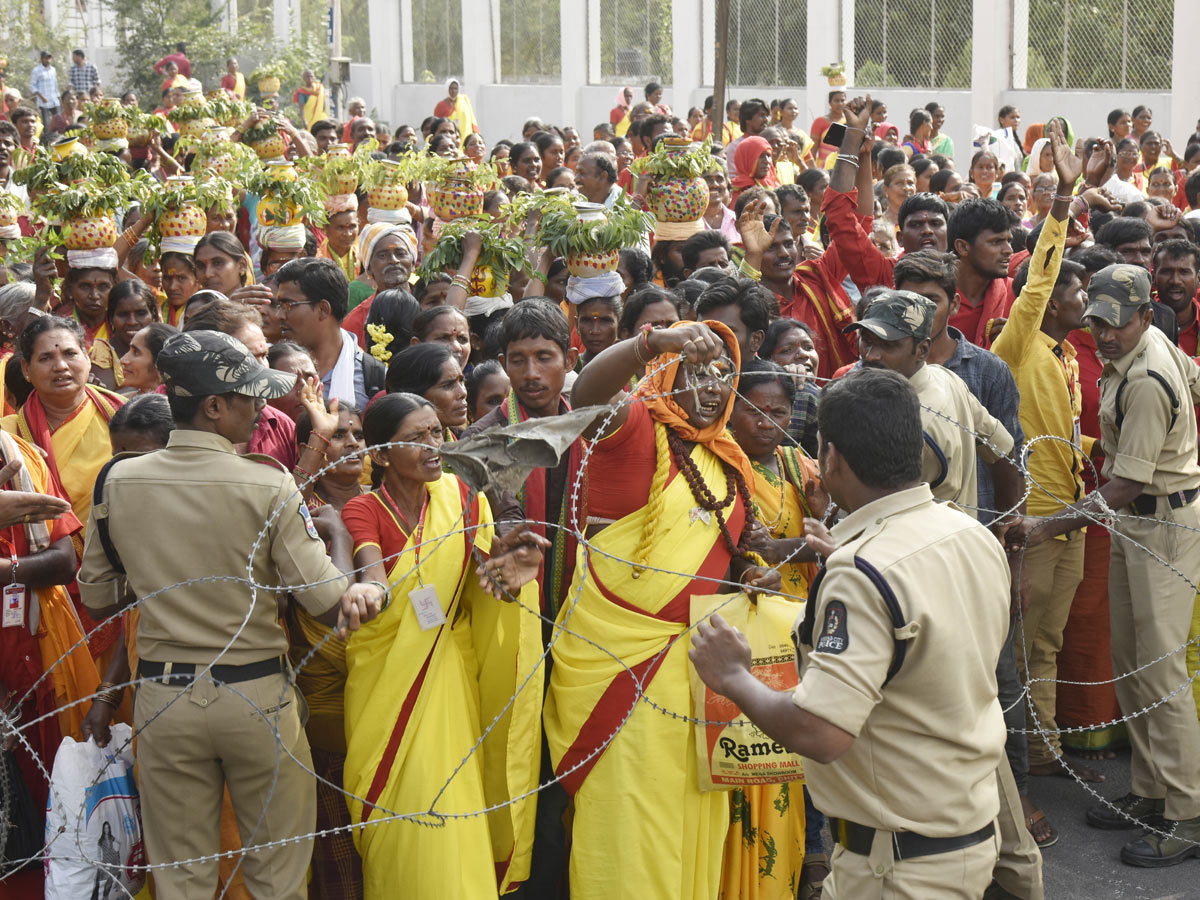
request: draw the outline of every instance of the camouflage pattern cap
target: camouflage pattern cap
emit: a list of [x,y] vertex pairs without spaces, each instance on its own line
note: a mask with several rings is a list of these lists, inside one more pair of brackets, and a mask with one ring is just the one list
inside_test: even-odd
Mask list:
[[199,397],[232,393],[268,400],[283,396],[295,387],[297,376],[292,373],[270,369],[259,363],[246,347],[231,336],[216,331],[199,330],[173,335],[164,343],[155,364],[162,377],[168,393],[178,397]]
[[843,328],[845,333],[860,329],[867,330],[882,340],[893,341],[911,337],[919,341],[929,338],[937,305],[927,298],[907,290],[889,290],[881,293],[871,301],[864,311],[862,319]]
[[1149,274],[1144,268],[1130,264],[1115,264],[1102,269],[1091,277],[1087,290],[1088,302],[1082,315],[1086,325],[1089,318],[1094,318],[1114,327],[1124,327],[1139,309],[1151,303],[1151,288]]

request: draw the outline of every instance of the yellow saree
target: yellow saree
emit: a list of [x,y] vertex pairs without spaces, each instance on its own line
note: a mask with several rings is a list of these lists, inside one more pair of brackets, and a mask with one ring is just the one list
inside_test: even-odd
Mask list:
[[[363,860],[366,896],[461,897],[495,897],[528,876],[531,851],[535,796],[519,799],[537,787],[542,690],[540,621],[527,610],[538,608],[536,582],[521,590],[520,604],[499,602],[478,587],[472,546],[487,554],[492,540],[492,515],[483,494],[468,499],[466,488],[451,474],[429,485],[429,498],[420,546],[408,546],[393,560],[386,559],[393,598],[387,610],[352,636],[347,644],[345,789],[352,822],[369,824],[354,835]],[[408,594],[419,587],[434,587],[447,622],[422,631]],[[347,509],[361,501],[379,503],[375,494],[349,501]],[[485,816],[477,813],[496,804],[506,804]],[[421,813],[419,821],[390,818]],[[366,545],[356,532],[356,550]]]
[[[727,573],[730,557],[715,517],[700,516],[686,479],[675,474],[659,497],[604,528],[591,542],[594,549],[579,548],[574,578],[559,616],[545,716],[546,736],[557,774],[575,798],[570,877],[572,900],[630,897],[716,898],[721,876],[722,845],[729,825],[728,796],[723,792],[700,793],[693,724],[662,712],[692,716],[687,631],[690,595],[712,593]],[[722,499],[726,481],[719,459],[701,443],[690,452],[708,486]],[[635,580],[629,560],[636,558],[647,516],[656,520],[647,568]],[[745,514],[739,501],[726,513],[732,534],[740,534]],[[639,701],[638,686],[661,710]]]
[[[731,823],[726,839],[721,894],[722,900],[793,900],[805,854],[806,822],[801,780],[788,784],[747,786],[730,792]],[[775,538],[795,538],[804,534],[803,519],[813,514],[802,490],[817,477],[816,463],[791,448],[780,447],[775,451],[779,473],[753,461],[754,479],[750,489],[761,520]],[[811,563],[790,563],[780,566],[783,596],[805,598],[816,567]]]

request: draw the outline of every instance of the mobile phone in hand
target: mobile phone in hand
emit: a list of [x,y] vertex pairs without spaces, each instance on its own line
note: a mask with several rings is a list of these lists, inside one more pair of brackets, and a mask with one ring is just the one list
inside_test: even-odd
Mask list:
[[839,123],[834,123],[829,126],[822,139],[822,143],[830,146],[839,147],[844,139],[846,132],[846,125]]

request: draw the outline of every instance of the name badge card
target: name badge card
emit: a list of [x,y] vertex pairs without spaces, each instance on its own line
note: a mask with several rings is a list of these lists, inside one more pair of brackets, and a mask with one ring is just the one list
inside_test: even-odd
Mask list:
[[419,625],[423,631],[440,626],[447,621],[434,586],[422,586],[410,592],[409,597],[417,617]]

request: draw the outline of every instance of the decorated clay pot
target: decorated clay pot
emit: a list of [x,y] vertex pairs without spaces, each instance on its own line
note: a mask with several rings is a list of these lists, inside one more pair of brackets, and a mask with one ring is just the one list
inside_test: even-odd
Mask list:
[[86,154],[86,148],[80,144],[78,137],[67,137],[54,142],[51,147],[52,155],[55,161],[60,162],[64,160],[69,156],[73,154]]
[[257,83],[259,91],[263,96],[278,93],[281,88],[281,79],[272,76],[260,79]]
[[470,287],[471,295],[488,298],[502,297],[507,287],[507,278],[496,273],[491,266],[481,266],[474,269],[470,277]]
[[91,250],[112,247],[120,234],[115,220],[107,215],[89,216],[69,220],[64,227],[65,243],[68,250]]
[[129,144],[131,148],[143,148],[148,146],[151,140],[151,135],[149,131],[139,131],[128,134],[128,138]]
[[338,143],[330,144],[325,153],[326,158],[344,158],[349,159],[352,155],[351,149],[348,143]]
[[571,275],[578,277],[593,277],[615,271],[618,267],[619,257],[619,250],[593,253],[566,254],[566,266]]
[[301,222],[302,216],[297,207],[291,204],[281,202],[273,198],[268,197],[260,200],[257,206],[256,214],[260,225],[269,226],[290,226]]
[[695,221],[702,216],[709,203],[709,192],[707,183],[701,176],[693,179],[673,178],[655,179],[647,193],[647,204],[659,221],[670,223],[682,223]]
[[[102,121],[98,119],[92,125],[92,131],[97,139],[106,140],[123,139],[128,137],[128,122],[123,118],[115,118]],[[119,109],[119,98],[106,98],[101,105],[103,109]]]
[[450,160],[451,166],[449,179],[454,180],[469,176],[476,166],[473,160],[465,156],[460,156]]
[[367,189],[368,204],[370,208],[382,210],[399,210],[405,208],[409,195],[406,184],[385,185]]
[[404,208],[409,196],[407,187],[402,180],[401,172],[398,164],[388,160],[382,161],[384,177],[383,182],[375,187],[368,188],[367,194],[369,208],[384,210],[398,210]]
[[178,123],[179,133],[184,136],[197,138],[201,137],[210,129],[215,125],[214,119],[206,117],[202,118],[182,121]]
[[203,236],[207,228],[206,214],[196,206],[185,205],[179,208],[167,209],[158,219],[159,233],[164,237]]
[[293,182],[297,181],[298,176],[295,168],[293,164],[285,160],[275,159],[268,163],[266,169],[268,173],[278,181]]
[[286,142],[281,134],[277,132],[269,137],[254,141],[249,144],[261,160],[270,160],[283,157],[286,152]]
[[202,165],[202,170],[213,175],[223,177],[227,177],[238,169],[240,163],[232,155],[226,154],[222,154],[205,159]]
[[7,206],[0,205],[0,228],[13,226],[18,224],[19,214],[17,210]]
[[432,187],[429,193],[430,206],[436,217],[443,221],[450,221],[462,217],[481,214],[483,210],[484,192],[459,181],[450,181],[445,184]]
[[843,73],[839,73],[839,74],[827,76],[827,80],[830,87],[844,87],[847,83],[847,76]]

